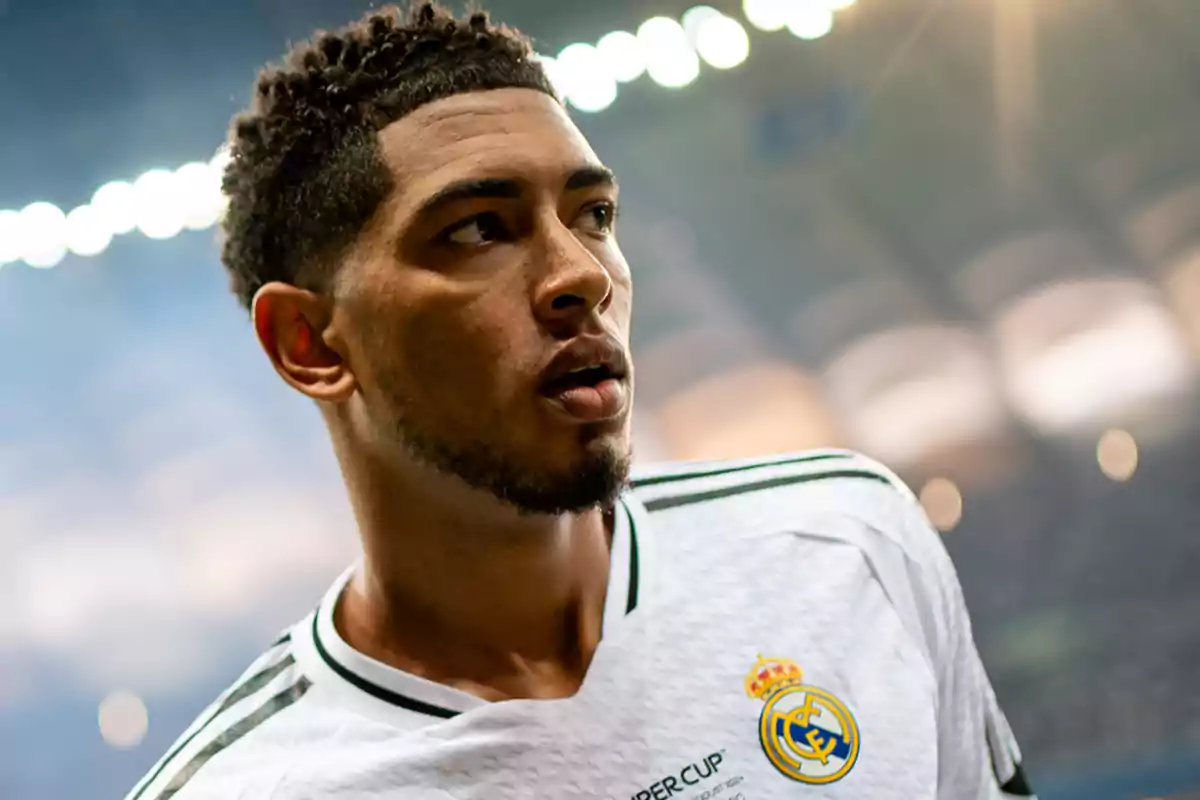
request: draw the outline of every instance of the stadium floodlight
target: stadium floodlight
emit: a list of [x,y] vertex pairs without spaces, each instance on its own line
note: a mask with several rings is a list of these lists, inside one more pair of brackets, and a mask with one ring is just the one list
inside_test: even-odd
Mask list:
[[764,31],[778,31],[787,25],[796,5],[802,0],[743,0],[743,12],[749,22],[757,28]]
[[608,71],[616,81],[623,83],[629,83],[641,77],[646,72],[646,61],[636,36],[628,31],[618,30],[607,34],[598,41],[596,48]]
[[743,63],[748,57],[750,49],[749,36],[741,24],[732,18],[722,15],[706,17],[697,27],[695,43],[699,55],[710,65],[719,69],[730,69]]
[[613,104],[617,96],[617,84],[596,47],[585,43],[575,43],[564,48],[555,59],[557,75],[562,82],[565,99],[582,112],[593,113],[601,111]]
[[58,264],[66,254],[66,240],[67,226],[66,217],[60,208],[50,202],[34,202],[20,211],[18,223],[22,230],[22,259],[30,266],[38,268],[49,268]]
[[803,40],[816,40],[826,35],[832,30],[834,23],[834,12],[828,5],[812,0],[802,0],[794,4],[787,17],[786,26],[793,35]]
[[16,261],[21,258],[24,249],[23,238],[23,233],[20,222],[20,216],[18,212],[10,210],[0,210],[0,265]]
[[136,226],[135,193],[132,184],[125,181],[112,181],[101,186],[93,195],[90,204],[101,215],[110,231],[115,235],[130,233]]
[[66,217],[66,229],[65,244],[69,251],[80,256],[94,256],[104,251],[112,241],[113,234],[102,214],[89,204],[73,209]]
[[138,229],[146,236],[153,239],[167,239],[179,234],[184,226],[185,212],[173,172],[163,169],[152,169],[142,174],[134,183],[134,205]]
[[[134,182],[112,181],[99,186],[89,202],[66,214],[50,203],[33,203],[22,211],[0,211],[0,265],[20,260],[38,267],[54,266],[69,252],[84,256],[97,255],[107,248],[113,237],[139,230],[149,238],[166,240],[186,230],[202,230],[217,224],[229,203],[222,189],[223,176],[231,158],[228,144],[222,144],[207,162],[190,162],[175,170],[151,169]],[[664,88],[682,88],[698,78],[702,60],[717,69],[729,69],[745,62],[751,45],[744,26],[711,6],[700,4],[683,13],[682,22],[661,15],[647,20],[633,33],[619,29],[602,36],[595,46],[583,43],[569,45],[555,58],[535,54],[560,97],[582,112],[593,113],[609,108],[617,98],[620,83],[632,82],[646,74]],[[758,29],[777,30],[787,27],[802,38],[818,38],[832,26],[832,10],[851,6],[855,0],[743,0],[746,16]]]
[[[1098,277],[1061,280],[1037,288],[1016,299],[996,316],[994,336],[1001,370],[1012,405],[1035,429],[1052,434],[1086,432],[1139,419],[1144,424],[1168,418],[1170,409],[1185,396],[1195,377],[1195,367],[1180,331],[1151,288],[1137,280]],[[1071,336],[1056,335],[1070,325]]]
[[699,58],[689,42],[683,27],[675,20],[665,17],[655,17],[645,21],[638,29],[637,37],[647,61],[647,72],[654,81],[665,88],[681,88],[691,83],[698,77],[700,67]]

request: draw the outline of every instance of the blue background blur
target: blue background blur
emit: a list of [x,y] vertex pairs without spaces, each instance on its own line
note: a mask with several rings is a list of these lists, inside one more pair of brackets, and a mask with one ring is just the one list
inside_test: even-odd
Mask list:
[[[816,0],[781,0],[797,31],[759,31],[739,1],[713,3],[749,31],[749,58],[728,71],[705,66],[687,87],[665,88],[646,75],[626,85],[604,111],[574,114],[623,183],[622,242],[635,273],[639,458],[740,456],[822,445],[854,446],[891,464],[919,491],[958,565],[985,659],[1043,800],[1200,796],[1200,222],[1200,3],[1184,0],[864,0],[837,11],[823,36]],[[246,318],[226,290],[212,227],[159,239],[124,233],[96,257],[69,254],[50,269],[11,260],[0,273],[0,799],[119,798],[207,702],[283,626],[304,613],[355,552],[354,530],[317,413],[283,388],[257,350]],[[18,211],[39,200],[71,211],[106,182],[213,157],[231,115],[245,104],[255,69],[316,28],[341,25],[366,10],[350,0],[0,0],[0,208]],[[661,14],[679,20],[690,4],[664,0],[576,3],[494,0],[494,15],[529,32],[546,56]],[[556,76],[586,106],[609,84],[561,71]],[[0,255],[31,233],[11,215],[0,229]],[[149,709],[144,736],[129,704]],[[110,697],[104,737],[97,718]]]

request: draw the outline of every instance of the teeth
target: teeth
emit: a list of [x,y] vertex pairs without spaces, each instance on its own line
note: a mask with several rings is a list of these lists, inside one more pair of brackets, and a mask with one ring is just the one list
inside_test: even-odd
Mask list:
[[583,366],[585,367],[580,367],[569,370],[569,374],[574,374],[596,368],[593,366]]

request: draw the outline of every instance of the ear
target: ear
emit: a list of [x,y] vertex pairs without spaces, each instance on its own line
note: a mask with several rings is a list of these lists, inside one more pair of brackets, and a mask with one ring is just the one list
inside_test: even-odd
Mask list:
[[357,389],[356,379],[343,354],[334,349],[337,338],[329,335],[332,310],[328,298],[298,287],[273,281],[261,287],[255,294],[252,304],[252,318],[258,340],[280,376],[293,388],[318,402],[339,403],[348,400]]

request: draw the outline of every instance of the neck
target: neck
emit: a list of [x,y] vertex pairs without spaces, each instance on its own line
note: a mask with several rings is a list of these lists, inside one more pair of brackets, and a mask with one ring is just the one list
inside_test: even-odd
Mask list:
[[363,542],[364,564],[341,598],[334,617],[338,630],[352,647],[391,666],[492,699],[570,695],[577,689],[599,641],[609,569],[610,517],[598,509],[575,515],[525,515],[495,497],[417,465],[392,465],[337,449]]

